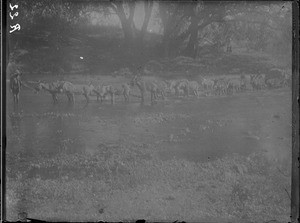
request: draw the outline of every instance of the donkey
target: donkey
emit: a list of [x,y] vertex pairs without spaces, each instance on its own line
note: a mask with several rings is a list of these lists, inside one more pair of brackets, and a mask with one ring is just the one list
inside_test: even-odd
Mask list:
[[265,80],[265,75],[263,74],[259,74],[255,75],[250,75],[251,83],[251,84],[253,88],[254,89],[259,90],[263,89],[266,85]]
[[215,90],[217,95],[224,95],[226,94],[228,89],[228,85],[227,80],[226,80],[222,78],[223,79],[219,79],[215,80],[214,88]]
[[73,104],[75,104],[75,94],[78,95],[83,95],[86,99],[86,100],[88,104],[90,100],[89,96],[91,96],[95,88],[94,87],[91,83],[89,85],[79,84],[74,84],[70,82],[66,81],[62,82],[61,82],[57,88],[60,92],[65,93],[68,98],[69,102],[70,102]]
[[213,90],[214,86],[214,84],[215,84],[213,80],[209,79],[203,78],[201,83],[205,90]]
[[132,79],[131,81],[131,85],[132,87],[137,86],[140,91],[141,95],[141,104],[144,104],[145,98],[145,96],[146,92],[150,92],[151,102],[151,104],[153,104],[157,98],[157,91],[158,87],[156,83],[153,81],[147,81],[143,80],[140,76],[135,75]]
[[188,82],[189,92],[192,92],[194,95],[195,96],[198,98],[199,96],[200,85],[199,84],[197,81],[190,81]]
[[50,83],[40,82],[40,80],[38,84],[35,88],[36,92],[38,92],[43,89],[45,91],[51,94],[53,101],[53,103],[57,103],[58,102],[57,95],[58,94],[62,92],[59,90],[59,86],[64,83],[62,82],[64,81],[58,81]]
[[228,93],[232,93],[233,94],[238,92],[241,91],[242,87],[242,80],[240,79],[235,78],[233,79],[229,79],[227,85],[227,89]]
[[158,80],[153,82],[157,85],[156,96],[160,95],[163,100],[165,100],[165,95],[168,88],[168,86],[167,82]]
[[184,95],[187,96],[189,95],[189,89],[188,84],[189,86],[189,81],[186,79],[178,79],[180,80],[176,80],[176,81],[173,88],[174,88],[175,92],[175,96],[179,97],[181,92],[183,91]]
[[107,95],[110,95],[111,99],[111,104],[114,104],[114,100],[116,91],[114,87],[111,85],[100,85],[93,89],[93,92],[96,93],[97,97],[97,100],[98,102],[100,97],[100,102],[102,103],[104,99],[105,99]]
[[178,89],[182,90],[185,97],[189,97],[190,96],[190,92],[193,92],[194,95],[198,97],[198,90],[199,86],[197,82],[193,81],[183,81],[179,83],[177,87]]

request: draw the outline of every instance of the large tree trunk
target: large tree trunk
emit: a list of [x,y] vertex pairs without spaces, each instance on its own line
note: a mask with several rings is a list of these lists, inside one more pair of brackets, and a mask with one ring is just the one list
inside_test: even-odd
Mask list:
[[110,7],[115,11],[119,18],[121,23],[122,28],[124,35],[125,42],[130,46],[131,46],[134,41],[135,31],[136,30],[135,27],[133,19],[135,10],[135,2],[128,2],[129,10],[129,17],[127,18],[124,10],[123,3],[122,1],[114,1],[110,3]]
[[170,4],[169,4],[161,2],[159,4],[159,12],[162,23],[162,26],[164,30],[163,34],[163,38],[161,46],[162,51],[164,55],[164,57],[169,57],[171,52],[171,41],[175,40],[174,39],[173,36],[175,29],[176,31],[177,26],[182,20],[184,16],[181,16],[181,18],[178,17],[180,9],[184,6],[184,4],[178,3],[174,3],[173,7],[174,6],[172,11],[170,13]]
[[143,23],[139,37],[140,48],[143,48],[144,37],[147,32],[147,28],[149,23],[152,11],[153,5],[153,1],[150,1],[148,0],[144,2],[144,7],[145,15]]

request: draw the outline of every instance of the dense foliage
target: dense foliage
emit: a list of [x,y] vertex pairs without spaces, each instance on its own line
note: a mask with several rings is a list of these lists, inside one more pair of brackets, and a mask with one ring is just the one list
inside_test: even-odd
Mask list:
[[[189,2],[118,1],[100,2],[67,1],[57,0],[53,1],[37,0],[19,2],[22,9],[18,18],[22,28],[20,32],[16,32],[9,36],[9,50],[16,56],[23,52],[19,62],[27,65],[27,71],[58,73],[80,71],[95,73],[101,66],[104,71],[113,71],[113,67],[126,67],[135,68],[143,65],[152,59],[161,60],[165,58],[173,58],[181,55],[201,60],[208,56],[217,57],[226,54],[238,54],[242,52],[253,54],[256,58],[258,54],[274,59],[284,59],[283,66],[291,66],[292,32],[292,8],[291,3],[285,2],[230,2],[205,2],[201,1]],[[80,61],[79,56],[85,58]]]

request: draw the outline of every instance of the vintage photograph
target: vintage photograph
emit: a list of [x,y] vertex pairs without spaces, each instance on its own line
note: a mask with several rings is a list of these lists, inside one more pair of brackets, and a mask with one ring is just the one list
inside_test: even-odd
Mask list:
[[7,20],[5,49],[6,83],[5,131],[6,141],[5,216],[8,221],[22,220],[26,218],[47,221],[105,221],[109,222],[145,220],[163,222],[289,222],[291,214],[292,134],[292,1],[187,1],[113,0],[109,1],[45,0],[11,0],[6,3]]

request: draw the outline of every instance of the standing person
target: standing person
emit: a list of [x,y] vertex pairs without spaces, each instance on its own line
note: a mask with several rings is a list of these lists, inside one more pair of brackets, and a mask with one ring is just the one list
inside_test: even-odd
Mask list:
[[14,103],[15,105],[19,103],[19,96],[21,88],[21,85],[28,87],[28,86],[22,83],[21,78],[21,72],[20,72],[16,63],[16,59],[12,56],[7,67],[7,75],[10,76],[10,91],[12,92],[13,96]]
[[18,104],[19,102],[19,96],[22,83],[20,78],[21,74],[18,70],[12,75],[11,74],[10,81],[10,91],[12,92],[13,96],[14,104]]

